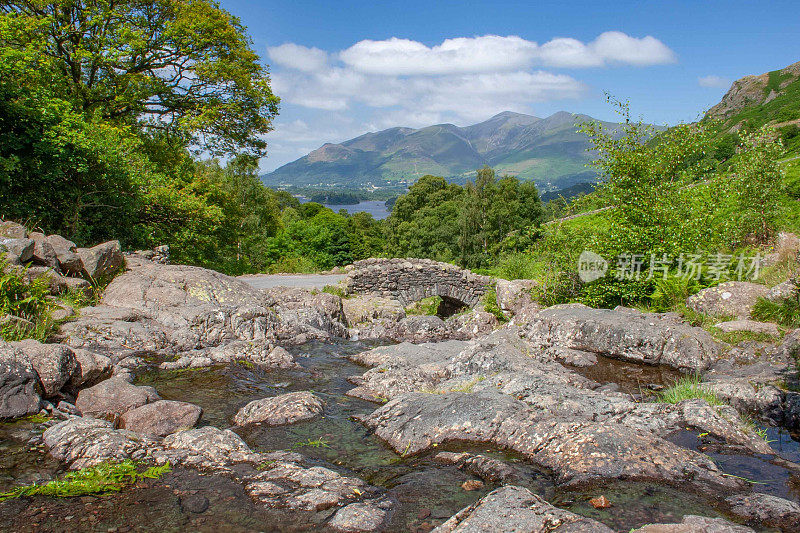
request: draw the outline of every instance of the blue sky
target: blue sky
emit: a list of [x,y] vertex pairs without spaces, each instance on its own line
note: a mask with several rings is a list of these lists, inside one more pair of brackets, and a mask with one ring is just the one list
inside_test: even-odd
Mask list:
[[693,120],[722,97],[732,81],[747,74],[759,74],[800,61],[800,22],[796,2],[713,1],[517,2],[415,1],[330,2],[305,0],[257,1],[223,0],[221,5],[242,19],[265,63],[270,65],[275,92],[282,97],[281,112],[269,137],[269,154],[260,165],[265,172],[293,160],[322,145],[393,126],[419,127],[445,121],[467,126],[507,109],[544,117],[560,110],[584,113],[603,119],[614,119],[614,113],[604,100],[603,91],[630,101],[633,113],[659,125]]

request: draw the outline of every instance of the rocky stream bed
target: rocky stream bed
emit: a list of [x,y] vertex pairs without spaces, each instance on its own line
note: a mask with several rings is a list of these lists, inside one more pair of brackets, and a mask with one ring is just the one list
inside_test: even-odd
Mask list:
[[[650,314],[628,309],[596,310],[574,305],[543,309],[527,304],[513,310],[514,320],[500,327],[478,309],[445,321],[436,317],[406,317],[401,306],[383,296],[340,296],[295,287],[258,290],[238,280],[198,268],[159,264],[142,257],[128,257],[127,270],[109,285],[101,302],[62,326],[55,343],[0,343],[0,364],[5,364],[0,395],[0,492],[108,461],[135,460],[144,465],[169,463],[172,470],[159,479],[144,479],[115,493],[65,498],[34,496],[0,502],[0,531],[340,531],[691,532],[800,531],[800,402],[795,391],[798,331],[770,343],[723,344],[670,314]],[[715,406],[699,398],[663,404],[655,394],[689,373],[729,403]]]

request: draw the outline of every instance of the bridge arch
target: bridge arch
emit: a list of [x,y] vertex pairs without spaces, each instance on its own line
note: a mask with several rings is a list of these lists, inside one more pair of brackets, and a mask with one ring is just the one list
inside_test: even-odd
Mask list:
[[344,282],[345,291],[349,294],[374,294],[398,300],[405,306],[427,297],[440,296],[446,301],[473,307],[479,303],[491,286],[492,278],[476,274],[451,264],[425,259],[390,259],[374,258],[356,262],[350,267]]

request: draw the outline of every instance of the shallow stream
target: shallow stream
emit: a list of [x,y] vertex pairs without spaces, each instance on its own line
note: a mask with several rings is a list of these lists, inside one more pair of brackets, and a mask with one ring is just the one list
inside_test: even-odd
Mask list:
[[[347,356],[373,347],[365,343],[345,342],[336,344],[306,344],[293,350],[303,371],[264,372],[246,362],[200,370],[164,371],[157,369],[158,359],[138,375],[136,384],[154,386],[162,398],[193,402],[205,409],[201,423],[236,430],[255,451],[291,449],[319,463],[387,489],[400,503],[391,523],[391,531],[428,531],[498,486],[487,481],[479,490],[466,491],[461,484],[479,477],[433,460],[435,452],[402,459],[351,417],[373,411],[378,405],[344,395],[352,386],[346,379],[367,370],[347,360]],[[139,530],[182,531],[297,531],[320,530],[314,523],[317,517],[271,511],[253,503],[239,485],[219,476],[204,476],[192,470],[178,468],[160,480],[147,482],[112,495],[64,499],[40,497],[0,503],[0,529],[4,531],[128,531]],[[570,490],[556,489],[548,472],[541,472],[514,455],[493,447],[451,445],[435,450],[479,453],[511,463],[519,474],[521,484],[556,505],[599,520],[622,532],[647,523],[678,521],[685,514],[721,516],[707,496],[653,483],[607,482]],[[57,475],[60,465],[27,442],[34,432],[42,431],[41,424],[21,422],[0,425],[0,491]],[[287,392],[311,390],[326,403],[323,418],[275,429],[258,426],[234,429],[229,422],[238,409],[250,401]],[[800,501],[800,478],[796,471],[772,457],[727,455],[704,449],[727,473],[752,480],[755,489]],[[671,371],[602,359],[596,368],[580,372],[602,383],[616,382],[624,393],[670,385],[676,376]],[[772,446],[784,460],[800,464],[800,445],[791,436],[774,428],[769,430]],[[677,443],[695,449],[705,445],[696,435],[686,431],[674,437]],[[596,510],[589,503],[589,499],[604,494],[613,504],[609,509]],[[200,513],[192,501],[207,500],[208,508]]]

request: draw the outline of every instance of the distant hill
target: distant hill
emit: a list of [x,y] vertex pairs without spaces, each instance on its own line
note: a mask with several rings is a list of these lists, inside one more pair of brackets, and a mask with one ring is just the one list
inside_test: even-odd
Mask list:
[[[577,132],[576,123],[593,120],[590,116],[559,112],[545,118],[504,111],[484,122],[462,128],[451,124],[440,124],[418,129],[398,127],[363,135],[339,144],[326,144],[294,162],[289,163],[262,177],[265,184],[272,186],[305,186],[359,188],[401,181],[412,182],[424,174],[443,176],[453,181],[462,182],[472,178],[476,169],[484,165],[493,166],[499,175],[507,174],[534,181],[544,191],[562,189],[576,184],[595,181],[596,174],[585,166],[592,158],[587,137]],[[605,123],[614,129],[618,124]]]
[[800,124],[800,61],[785,68],[758,75],[746,76],[734,82],[719,104],[710,109],[706,115],[706,119],[714,119],[722,121],[724,131],[733,131],[745,125],[754,128],[767,124],[775,125],[779,129]]

